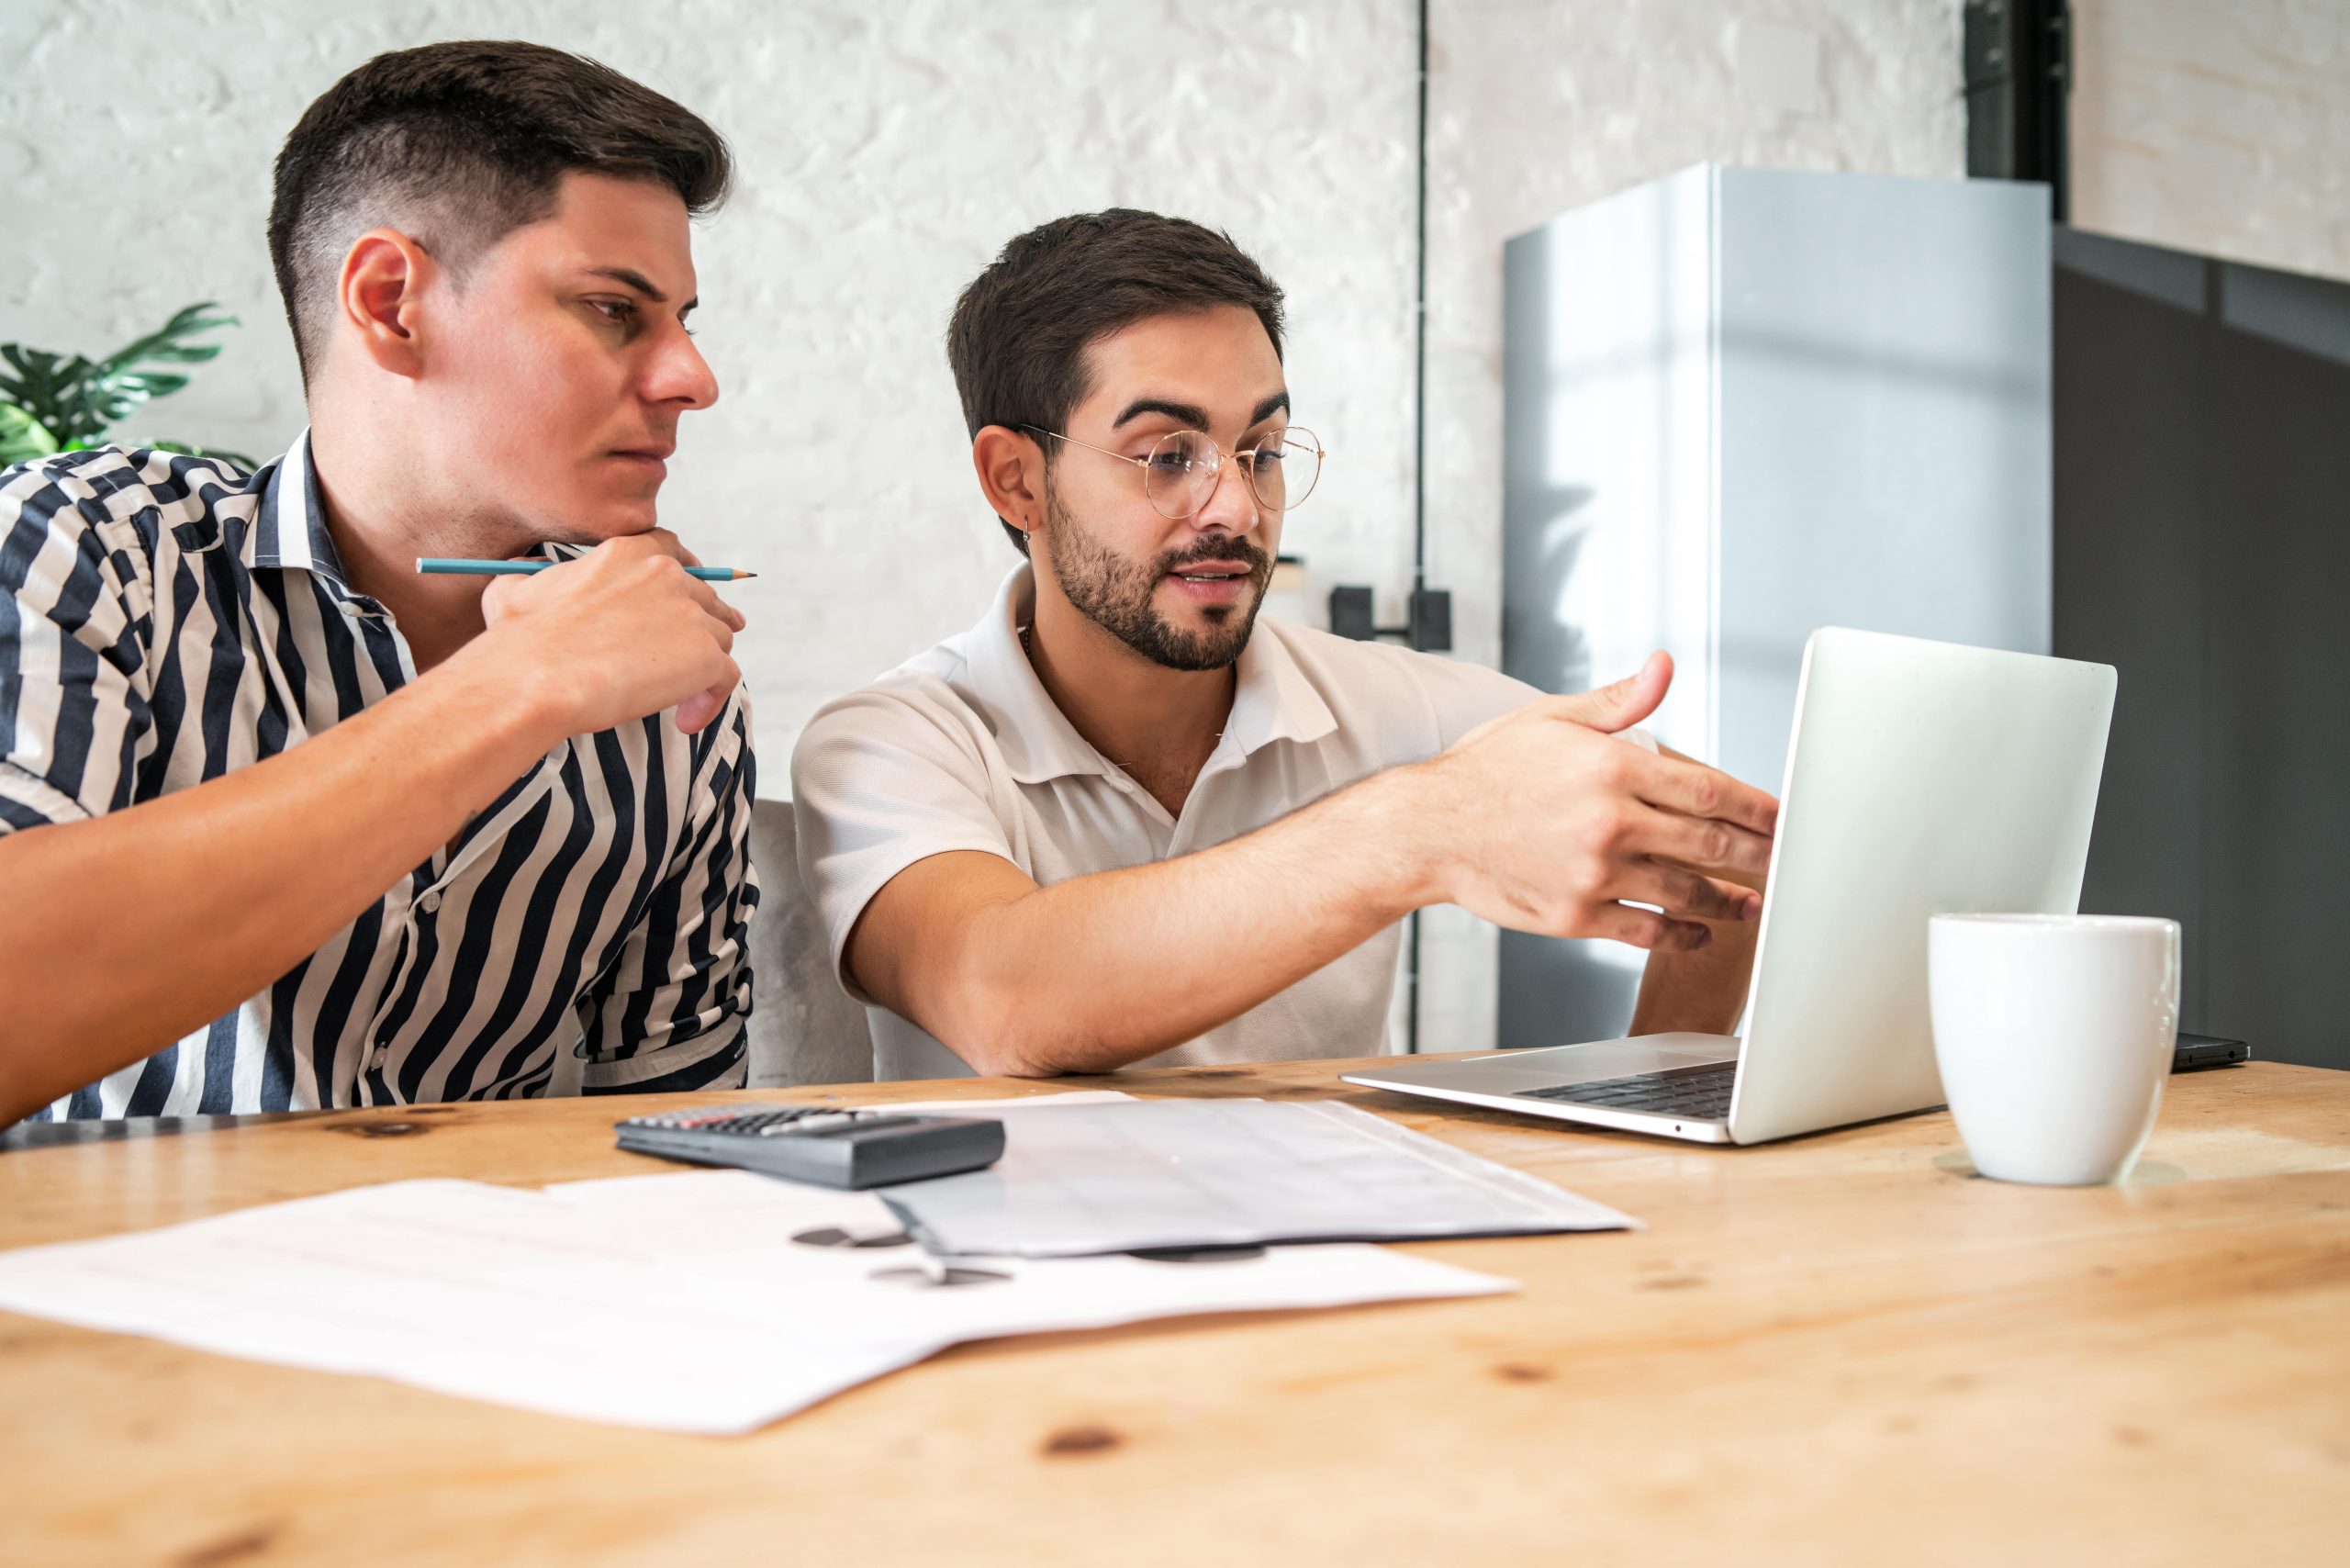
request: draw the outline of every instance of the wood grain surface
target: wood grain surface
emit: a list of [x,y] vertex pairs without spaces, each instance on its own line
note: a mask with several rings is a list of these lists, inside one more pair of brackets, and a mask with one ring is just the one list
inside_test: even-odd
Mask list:
[[[1143,1072],[1042,1085],[984,1081],[755,1092],[742,1098],[872,1102],[1121,1087],[1138,1093],[1339,1097],[1640,1216],[1641,1233],[1436,1243],[1414,1250],[1524,1282],[1514,1296],[1202,1319],[970,1345],[857,1389],[746,1439],[698,1439],[567,1421],[363,1379],[275,1368],[0,1313],[0,1562],[14,1564],[546,1563],[1827,1562],[2340,1563],[2350,1561],[2350,1075],[2262,1064],[2176,1078],[2138,1175],[2120,1188],[2040,1190],[1975,1179],[1948,1116],[1933,1113],[1753,1149],[1708,1148],[1590,1132],[1349,1088],[1332,1063]],[[0,1151],[0,1246],[96,1236],[364,1183],[431,1175],[532,1184],[644,1169],[611,1147],[610,1123],[663,1103],[648,1098],[318,1113],[158,1137],[86,1138]],[[613,1324],[612,1354],[626,1355],[635,1327]]]

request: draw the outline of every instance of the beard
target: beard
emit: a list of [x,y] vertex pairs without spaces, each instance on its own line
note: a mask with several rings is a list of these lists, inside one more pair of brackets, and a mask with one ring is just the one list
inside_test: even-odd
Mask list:
[[[1247,539],[1217,536],[1202,540],[1188,549],[1166,553],[1147,563],[1120,555],[1088,533],[1047,487],[1046,529],[1055,577],[1072,607],[1147,658],[1168,668],[1195,672],[1227,667],[1238,659],[1248,641],[1274,566],[1271,556]],[[1189,565],[1213,560],[1247,563],[1250,593],[1238,604],[1203,608],[1208,626],[1199,632],[1171,624],[1155,609],[1154,591],[1167,574]]]

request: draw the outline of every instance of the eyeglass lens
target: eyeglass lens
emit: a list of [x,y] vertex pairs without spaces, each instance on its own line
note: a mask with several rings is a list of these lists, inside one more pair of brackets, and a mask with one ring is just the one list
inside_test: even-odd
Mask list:
[[[1147,457],[1145,476],[1146,492],[1157,510],[1170,518],[1188,518],[1205,505],[1219,477],[1223,458],[1212,440],[1198,431],[1176,431],[1159,439]],[[1310,492],[1317,480],[1321,459],[1317,443],[1294,429],[1281,437],[1271,438],[1237,457],[1258,500],[1270,510],[1283,511],[1296,508]]]

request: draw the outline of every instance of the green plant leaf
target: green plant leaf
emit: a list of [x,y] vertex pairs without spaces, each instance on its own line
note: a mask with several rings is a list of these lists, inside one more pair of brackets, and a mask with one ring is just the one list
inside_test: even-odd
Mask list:
[[219,353],[220,343],[189,343],[184,340],[218,328],[241,324],[234,316],[206,314],[217,308],[212,301],[184,308],[154,332],[134,341],[101,362],[100,370],[109,373],[141,362],[161,361],[185,363],[206,361]]
[[97,364],[88,378],[87,407],[101,431],[153,398],[167,396],[183,388],[190,378],[185,374],[146,368],[160,364],[192,364],[207,362],[219,353],[221,344],[187,342],[186,338],[240,323],[234,316],[217,314],[217,303],[206,301],[182,308],[156,331],[136,340]]
[[95,363],[80,355],[69,356],[11,343],[0,347],[0,398],[27,410],[65,449],[100,443],[108,428],[147,402],[182,390],[191,378],[187,372],[162,367],[200,364],[218,356],[222,344],[189,341],[199,335],[239,323],[236,317],[219,313],[215,302],[203,302],[179,309],[163,326]]
[[101,429],[113,424],[151,398],[171,394],[184,387],[190,377],[181,374],[151,371],[122,371],[111,376],[93,377],[88,386],[87,404]]
[[88,378],[96,366],[82,356],[67,356],[13,343],[0,345],[0,362],[8,367],[0,373],[0,398],[20,407],[45,426],[62,442],[96,433],[101,427],[89,425]]
[[13,403],[0,401],[0,466],[6,466],[51,454],[58,450],[57,442],[47,428],[24,409]]

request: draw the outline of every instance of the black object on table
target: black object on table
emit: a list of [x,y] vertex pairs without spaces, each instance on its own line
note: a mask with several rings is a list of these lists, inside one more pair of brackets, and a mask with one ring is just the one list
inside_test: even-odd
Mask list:
[[1001,1121],[816,1106],[731,1106],[685,1110],[636,1117],[616,1124],[620,1148],[695,1164],[736,1168],[831,1187],[857,1190],[964,1172],[991,1165],[1004,1151],[1004,1131]]

